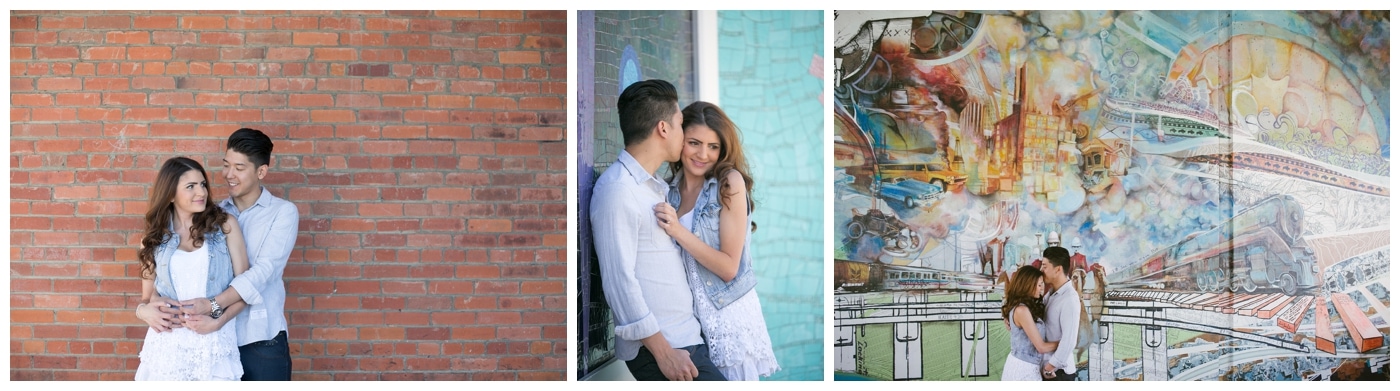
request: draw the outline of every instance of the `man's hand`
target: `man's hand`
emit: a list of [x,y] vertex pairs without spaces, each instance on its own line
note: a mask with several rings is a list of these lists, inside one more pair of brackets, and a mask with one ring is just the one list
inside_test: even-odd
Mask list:
[[673,381],[691,381],[699,375],[697,368],[691,360],[689,352],[683,349],[675,349],[665,349],[659,354],[653,353],[660,369],[666,378]]
[[211,333],[219,330],[222,326],[221,322],[206,315],[183,315],[184,323],[184,327],[188,328],[197,333],[202,335]]
[[1042,370],[1042,374],[1044,378],[1048,379],[1052,379],[1056,377],[1055,373],[1056,369],[1052,364],[1046,362]]
[[182,307],[184,315],[209,315],[212,311],[212,304],[208,298],[196,298],[178,302]]
[[167,332],[174,328],[182,327],[182,323],[179,317],[180,313],[179,309],[171,305],[178,305],[178,302],[167,298],[159,297],[152,297],[148,303],[137,306],[136,316],[158,332]]

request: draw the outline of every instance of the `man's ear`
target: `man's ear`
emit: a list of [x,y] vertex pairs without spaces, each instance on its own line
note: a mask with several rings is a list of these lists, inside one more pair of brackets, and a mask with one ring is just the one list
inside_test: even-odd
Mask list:
[[662,121],[658,121],[656,125],[654,131],[656,134],[664,139],[671,136],[667,121]]
[[257,169],[257,177],[261,180],[264,178],[268,171],[268,169],[269,165],[260,165]]

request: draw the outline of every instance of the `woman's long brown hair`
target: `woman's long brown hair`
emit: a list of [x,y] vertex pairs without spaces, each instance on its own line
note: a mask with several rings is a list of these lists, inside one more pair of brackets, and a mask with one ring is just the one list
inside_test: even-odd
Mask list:
[[1005,287],[1005,302],[1002,307],[1003,319],[1011,321],[1011,312],[1017,305],[1024,305],[1029,309],[1034,320],[1039,321],[1045,319],[1045,307],[1040,298],[1033,297],[1036,287],[1037,280],[1043,277],[1043,273],[1038,268],[1027,265],[1017,269],[1012,278]]
[[[689,105],[682,110],[683,119],[682,128],[687,129],[696,125],[704,125],[715,131],[720,140],[720,152],[715,164],[704,174],[705,180],[717,176],[721,191],[720,202],[725,207],[730,207],[727,197],[736,191],[728,180],[727,171],[732,170],[738,171],[743,179],[744,191],[748,200],[747,211],[751,215],[755,204],[752,196],[753,180],[741,145],[738,128],[718,106],[708,102],[698,101]],[[683,162],[677,161],[669,165],[672,176],[683,175]],[[752,230],[756,231],[756,224],[751,224]],[[682,190],[685,182],[681,181]]]
[[[142,248],[138,254],[142,279],[155,279],[155,252],[171,232],[169,226],[171,221],[175,216],[175,207],[172,202],[177,191],[179,178],[188,171],[197,170],[205,179],[204,185],[207,191],[207,174],[200,163],[186,157],[175,157],[166,161],[161,168],[151,189],[147,212],[145,216],[146,227],[142,241]],[[226,222],[228,215],[212,202],[212,197],[206,197],[205,210],[193,215],[190,230],[190,236],[195,249],[203,245],[204,234],[222,229],[222,225]]]

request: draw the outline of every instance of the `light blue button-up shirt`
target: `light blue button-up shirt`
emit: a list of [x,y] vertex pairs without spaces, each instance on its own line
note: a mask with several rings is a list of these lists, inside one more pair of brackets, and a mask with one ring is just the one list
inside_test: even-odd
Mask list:
[[1059,341],[1057,349],[1053,352],[1043,355],[1043,360],[1058,369],[1063,369],[1068,374],[1076,373],[1076,366],[1073,352],[1077,343],[1080,312],[1082,308],[1082,303],[1077,293],[1070,282],[1066,282],[1058,289],[1047,296],[1044,300],[1046,304],[1045,334],[1043,338],[1049,342]]
[[605,296],[615,320],[616,354],[619,359],[632,361],[637,355],[643,339],[660,331],[672,348],[679,348],[702,344],[701,327],[694,314],[693,300],[686,277],[680,253],[673,241],[656,223],[653,206],[665,202],[669,186],[649,173],[627,152],[623,150],[618,158],[596,181],[590,207],[590,218]]
[[275,197],[263,187],[258,200],[246,210],[239,211],[231,198],[220,203],[220,207],[237,219],[245,239],[250,266],[247,271],[234,278],[230,284],[239,294],[248,306],[237,315],[236,321],[239,346],[272,339],[280,332],[288,329],[284,312],[286,293],[283,274],[288,259],[297,239],[299,214],[295,205],[285,200]]

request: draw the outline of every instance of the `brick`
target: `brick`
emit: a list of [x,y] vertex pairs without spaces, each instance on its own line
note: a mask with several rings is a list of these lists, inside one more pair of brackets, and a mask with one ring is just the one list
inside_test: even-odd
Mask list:
[[292,32],[250,32],[245,35],[245,44],[270,45],[284,45],[291,44],[292,40]]
[[295,17],[282,17],[274,18],[273,24],[276,29],[283,30],[306,30],[317,29],[319,26],[318,18],[314,17],[300,16]]
[[272,61],[302,61],[308,59],[311,54],[311,48],[279,47],[267,49],[266,59]]
[[361,60],[371,62],[398,62],[404,60],[404,51],[401,49],[361,49],[360,54]]
[[499,62],[503,64],[537,64],[541,62],[541,53],[536,51],[506,51],[498,54]]
[[173,58],[171,47],[165,46],[147,46],[145,47],[129,47],[127,50],[128,59],[133,60],[169,60]]
[[[19,379],[38,366],[44,379],[129,380],[145,329],[129,313],[140,285],[135,262],[150,184],[161,161],[180,154],[207,164],[216,200],[228,194],[219,176],[226,135],[243,126],[264,130],[277,144],[272,170],[264,180],[268,190],[295,203],[301,215],[299,235],[285,273],[294,365],[301,380],[381,380],[564,379],[566,236],[564,114],[567,72],[561,34],[543,32],[564,25],[565,13],[450,11],[173,11],[108,13],[61,11],[12,15],[11,65],[11,184],[12,332]],[[496,64],[500,53],[538,50],[538,63]],[[492,371],[505,366],[519,371],[502,376],[452,371]],[[540,33],[508,32],[538,26]],[[50,26],[83,25],[73,29],[46,29]]]
[[226,22],[224,17],[214,16],[185,16],[180,18],[180,27],[186,29],[202,30],[223,29],[226,27]]
[[292,41],[294,45],[303,46],[314,46],[337,45],[339,40],[339,35],[334,33],[310,32],[293,32]]
[[516,48],[520,46],[522,39],[520,36],[512,35],[503,35],[501,36],[482,36],[476,38],[476,47],[484,49],[499,49]]
[[440,32],[452,31],[453,26],[451,21],[434,19],[411,19],[409,23],[409,31],[417,31]]
[[239,30],[268,30],[273,28],[273,18],[267,17],[231,17],[227,19],[227,28]]
[[79,29],[84,27],[84,18],[76,16],[68,16],[66,17],[44,17],[39,20],[39,27],[45,29]]
[[77,78],[51,77],[49,78],[40,78],[37,82],[37,90],[78,90],[82,89],[82,79]]
[[414,49],[408,51],[408,61],[413,62],[447,62],[452,61],[452,56],[451,52],[447,50],[427,49]]
[[192,44],[197,42],[198,37],[197,33],[180,31],[154,31],[152,34],[152,43],[156,44],[173,45]]
[[495,33],[499,31],[498,22],[492,21],[456,21],[453,25],[453,31],[460,33]]
[[11,106],[49,106],[53,105],[54,98],[53,95],[43,94],[12,94],[10,95]]
[[239,45],[243,44],[244,38],[243,33],[213,32],[204,32],[199,34],[200,44],[211,45]]
[[79,56],[78,48],[73,46],[43,46],[35,48],[35,58],[40,59],[49,59],[53,60],[70,59],[77,59]]

